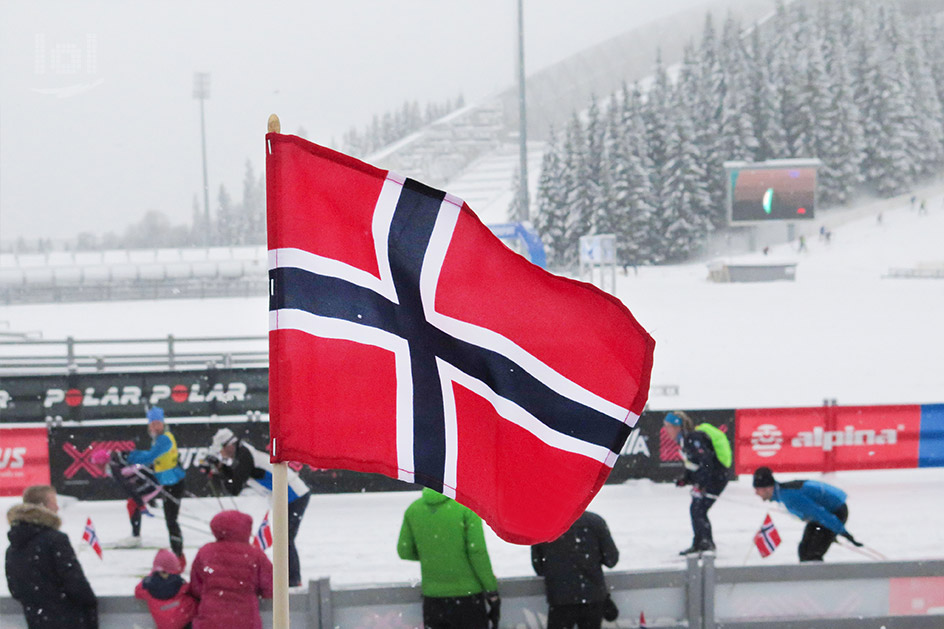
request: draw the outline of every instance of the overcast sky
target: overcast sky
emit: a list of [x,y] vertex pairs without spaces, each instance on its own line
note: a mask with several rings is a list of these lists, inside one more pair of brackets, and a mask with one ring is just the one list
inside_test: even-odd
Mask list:
[[[259,172],[263,167],[263,136],[268,113],[279,113],[285,133],[304,128],[310,140],[330,145],[351,127],[363,128],[372,118],[411,100],[440,102],[462,93],[468,102],[478,101],[514,84],[515,0],[374,0],[251,2],[244,0],[164,1],[160,2],[5,0],[0,4],[0,239],[73,236],[81,231],[121,233],[151,208],[166,213],[175,224],[190,223],[194,196],[202,193],[199,106],[192,96],[194,72],[211,73],[210,99],[205,104],[211,211],[221,182],[238,199],[247,158]],[[526,66],[530,73],[648,21],[705,3],[701,0],[525,0]]]

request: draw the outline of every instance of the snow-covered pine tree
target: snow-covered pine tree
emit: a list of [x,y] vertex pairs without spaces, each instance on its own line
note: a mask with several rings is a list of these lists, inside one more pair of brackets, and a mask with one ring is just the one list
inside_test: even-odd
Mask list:
[[563,266],[567,241],[567,217],[566,194],[564,188],[564,162],[561,146],[553,126],[549,132],[549,136],[543,156],[535,202],[536,210],[533,220],[535,228],[540,235],[545,246],[549,267],[556,268]]
[[[706,17],[701,40],[695,57],[692,61],[694,78],[694,91],[691,110],[696,132],[696,142],[702,149],[704,156],[706,173],[724,172],[723,162],[731,158],[725,155],[721,143],[721,118],[726,87],[717,38],[712,16],[709,12]],[[711,208],[723,208],[727,193],[722,181],[708,179],[708,190],[712,200]],[[719,226],[723,223],[720,212],[713,219],[713,223]]]
[[243,183],[243,196],[240,208],[240,214],[242,215],[243,233],[240,239],[240,244],[264,244],[266,240],[266,204],[265,199],[264,176],[256,176],[251,161],[247,159]]
[[566,211],[566,226],[563,244],[562,261],[565,266],[571,268],[577,266],[579,238],[592,232],[593,202],[589,180],[588,149],[586,139],[586,131],[575,111],[566,130],[563,156],[564,166],[562,177]]
[[[819,171],[818,193],[821,202],[827,204],[843,204],[848,201],[851,193],[862,180],[861,169],[862,158],[865,144],[861,116],[854,99],[853,77],[847,57],[847,49],[842,45],[833,45],[830,49],[830,57],[826,65],[830,69],[829,104],[819,116],[818,157],[823,164]],[[836,42],[842,41],[837,33],[827,32],[823,38]]]
[[[721,190],[723,194],[712,194],[712,224],[716,227],[725,226],[726,216],[725,208],[726,180],[722,162],[733,160],[753,161],[758,144],[752,124],[749,88],[750,84],[747,69],[749,61],[743,46],[740,25],[730,16],[726,21],[723,32],[722,48],[725,52],[722,61],[725,88],[722,103],[718,148],[718,152],[722,160],[720,167],[715,163],[710,164],[711,169],[706,172],[710,189]],[[723,199],[719,204],[718,198]]]
[[755,155],[756,161],[784,158],[789,154],[782,118],[782,114],[777,104],[777,98],[771,75],[771,54],[760,35],[760,29],[755,24],[750,35],[750,50],[747,71],[747,86],[749,97],[748,105],[757,144]]
[[913,148],[915,155],[915,177],[925,177],[938,173],[944,160],[944,114],[927,56],[922,45],[921,36],[904,42],[905,52],[905,67],[908,68],[913,97],[914,122],[913,137],[915,141]]
[[607,105],[605,119],[602,125],[603,135],[600,148],[601,152],[598,197],[595,203],[594,232],[600,234],[616,234],[625,218],[622,205],[626,202],[627,192],[622,175],[626,159],[624,153],[625,145],[623,138],[625,130],[622,125],[622,105],[614,94]]
[[622,153],[626,161],[619,176],[627,194],[625,207],[628,212],[628,223],[620,224],[619,233],[623,235],[618,241],[618,255],[622,264],[643,264],[654,263],[659,241],[654,225],[656,204],[651,176],[653,169],[648,153],[647,136],[643,110],[644,104],[638,84],[631,90],[624,84],[622,102],[622,114],[623,142]]
[[607,212],[608,192],[606,188],[608,183],[604,175],[604,139],[606,132],[606,122],[601,112],[597,97],[593,93],[587,113],[587,121],[586,134],[587,152],[586,156],[587,178],[586,184],[592,212],[591,227],[593,233],[604,233],[597,226],[598,219]]
[[672,88],[661,60],[661,53],[656,58],[655,79],[647,94],[642,110],[645,127],[648,151],[648,159],[651,163],[650,172],[650,179],[652,186],[653,216],[653,260],[659,263],[669,258],[667,253],[670,248],[665,230],[666,226],[672,221],[668,214],[668,181],[670,173],[670,150],[676,130],[674,118],[678,113],[673,110],[672,100]]
[[911,145],[908,135],[913,127],[911,108],[907,86],[907,73],[900,63],[893,45],[886,7],[866,5],[860,23],[859,41],[856,50],[858,64],[856,70],[856,103],[863,115],[865,146],[863,169],[865,181],[883,196],[891,196],[912,186],[913,166],[909,149]]
[[668,261],[684,260],[698,250],[711,226],[709,207],[712,201],[707,191],[706,176],[703,165],[704,159],[695,141],[694,125],[689,113],[682,104],[680,96],[676,95],[676,115],[673,120],[674,130],[669,139],[668,152],[669,160],[665,166],[666,176],[665,200],[660,218],[664,243],[663,254]]

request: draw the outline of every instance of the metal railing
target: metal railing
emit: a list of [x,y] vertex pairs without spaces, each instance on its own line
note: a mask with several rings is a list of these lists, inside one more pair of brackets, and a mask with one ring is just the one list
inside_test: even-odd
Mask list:
[[209,337],[179,337],[170,335],[161,338],[139,339],[76,339],[70,336],[63,340],[21,339],[0,341],[0,375],[23,375],[69,373],[97,373],[110,371],[184,370],[229,367],[265,367],[268,363],[268,340],[266,336]]
[[[944,569],[944,561],[876,562],[853,564],[810,564],[715,568],[713,555],[701,557],[688,557],[686,567],[672,570],[606,573],[607,583],[621,614],[617,621],[603,627],[637,627],[641,612],[651,625],[666,629],[805,629],[813,627],[846,628],[936,628],[944,626],[944,610],[931,607]],[[291,626],[313,629],[377,626],[378,619],[396,619],[397,626],[421,627],[421,593],[418,585],[394,584],[333,588],[328,578],[308,582],[308,592],[290,594]],[[502,596],[502,628],[540,629],[546,626],[547,605],[542,578],[518,577],[499,580],[499,591]],[[100,628],[104,629],[148,625],[151,621],[145,604],[130,597],[107,596],[99,598]],[[0,615],[9,629],[26,628],[19,604],[9,598],[0,598]],[[262,601],[263,626],[271,626],[271,603]]]

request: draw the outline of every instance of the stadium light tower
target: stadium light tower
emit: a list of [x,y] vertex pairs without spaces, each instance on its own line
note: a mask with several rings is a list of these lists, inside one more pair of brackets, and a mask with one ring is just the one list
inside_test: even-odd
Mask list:
[[519,207],[519,216],[515,218],[519,221],[529,221],[529,203],[527,157],[527,128],[525,82],[524,49],[523,0],[518,0],[518,81],[519,103],[519,152],[520,156]]
[[209,214],[207,164],[205,132],[204,101],[209,98],[210,73],[198,72],[194,75],[193,97],[200,101],[201,142],[202,148],[203,180],[204,206],[204,243],[209,247],[209,241],[210,221]]

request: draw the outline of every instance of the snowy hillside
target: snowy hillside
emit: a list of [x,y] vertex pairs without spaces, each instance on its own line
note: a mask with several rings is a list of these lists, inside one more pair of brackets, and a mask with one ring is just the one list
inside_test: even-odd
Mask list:
[[[809,252],[796,253],[796,242],[774,245],[766,257],[758,253],[728,258],[728,263],[796,262],[796,282],[718,284],[708,281],[707,261],[677,266],[643,267],[618,276],[616,293],[656,339],[651,409],[821,405],[824,398],[835,398],[840,405],[944,402],[944,369],[937,358],[944,354],[940,315],[944,310],[944,279],[885,279],[890,268],[931,267],[944,264],[944,185],[915,192],[927,201],[927,216],[909,208],[908,195],[849,210],[826,211],[815,224],[803,227]],[[41,333],[43,339],[142,338],[258,335],[263,348],[268,324],[266,298],[246,298],[10,306],[0,309],[0,322],[10,331]],[[829,245],[816,237],[821,223],[833,233]],[[667,397],[660,395],[659,385],[677,386],[678,395]]]

